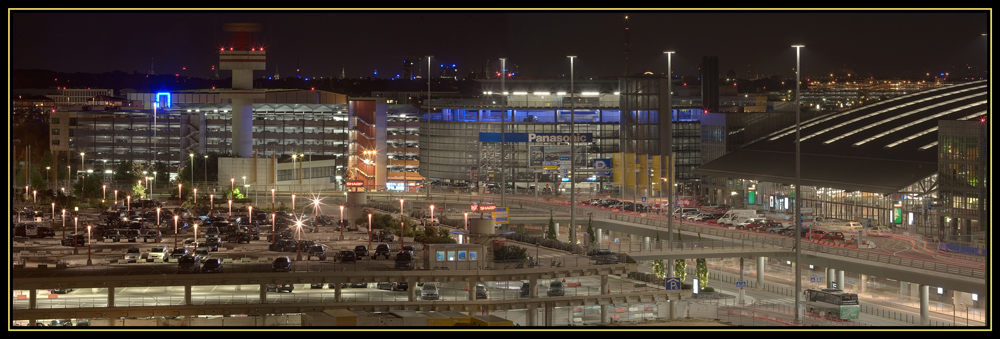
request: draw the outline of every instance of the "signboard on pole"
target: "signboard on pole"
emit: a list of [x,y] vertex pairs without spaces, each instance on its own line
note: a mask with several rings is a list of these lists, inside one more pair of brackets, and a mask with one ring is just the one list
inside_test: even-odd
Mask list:
[[505,224],[509,223],[508,208],[504,207],[495,207],[492,213],[492,217],[495,223]]
[[[612,169],[612,160],[609,158],[605,158],[603,159],[594,159],[594,163],[593,166],[595,170],[606,169]],[[597,176],[611,176],[611,171],[607,172],[595,172],[594,175]]]

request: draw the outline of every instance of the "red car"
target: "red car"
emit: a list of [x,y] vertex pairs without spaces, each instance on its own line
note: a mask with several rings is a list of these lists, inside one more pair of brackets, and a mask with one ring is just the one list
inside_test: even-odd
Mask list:
[[844,234],[841,232],[828,232],[823,234],[822,239],[825,240],[841,241],[845,239]]

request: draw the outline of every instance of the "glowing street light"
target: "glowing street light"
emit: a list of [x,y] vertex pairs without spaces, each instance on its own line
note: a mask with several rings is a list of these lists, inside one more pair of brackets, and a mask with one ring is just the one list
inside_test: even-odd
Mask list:
[[272,213],[271,217],[272,229],[272,234],[271,236],[272,240],[272,244],[274,244],[276,240],[277,237],[276,232],[276,213]]
[[232,205],[233,201],[230,199],[229,201],[228,199],[229,211],[229,216],[228,216],[231,221],[232,217]]
[[403,219],[403,217],[404,199],[400,199],[400,213],[401,233],[400,232],[401,250],[404,244],[405,226]]
[[160,223],[161,215],[160,217],[161,209],[162,208],[158,207],[156,208],[157,216],[157,226],[159,229],[161,221]]
[[343,240],[343,230],[345,227],[343,218],[344,206],[342,205],[340,205],[340,222],[339,226],[341,233],[341,240]]
[[[87,227],[88,239],[88,253],[87,266],[91,266],[92,265],[91,254],[91,248],[92,244],[91,237],[92,236],[91,229],[92,225],[88,225]],[[74,241],[75,243],[75,238]]]
[[371,234],[372,230],[372,215],[370,212],[368,215],[368,233],[369,243],[368,247],[371,248],[372,238]]
[[298,250],[297,261],[301,261],[301,230],[302,224],[301,220],[300,220],[296,222],[298,240],[296,246]]
[[274,210],[275,200],[275,188],[273,188],[271,189],[272,197],[272,211]]
[[178,231],[179,217],[178,215],[174,215],[175,227],[175,235],[174,248],[177,248],[177,237]]
[[182,203],[182,184],[179,183],[178,186],[178,201],[179,207]]
[[434,226],[434,207],[436,207],[432,204],[430,205],[431,217],[431,222],[430,220],[431,226]]

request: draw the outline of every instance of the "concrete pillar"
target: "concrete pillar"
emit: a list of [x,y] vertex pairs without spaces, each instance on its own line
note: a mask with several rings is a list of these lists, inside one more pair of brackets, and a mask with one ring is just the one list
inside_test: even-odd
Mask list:
[[533,299],[538,297],[538,279],[537,277],[533,277],[529,279],[530,286],[529,293],[529,297]]
[[476,276],[471,276],[468,285],[469,300],[473,301],[476,300],[476,287],[477,281],[475,277]]
[[[338,302],[342,302],[342,282],[334,282],[335,294],[335,301]],[[408,290],[412,290],[416,287],[408,285]]]
[[608,311],[608,305],[600,305],[600,323],[603,324],[609,324],[610,322],[610,315]]
[[259,293],[260,303],[263,304],[267,304],[267,300],[266,295],[267,297],[266,284],[261,283],[263,284],[259,284]]
[[554,222],[555,229],[555,233],[557,238],[558,238],[560,229],[560,223],[556,222],[555,224]]
[[232,98],[232,127],[231,131],[232,135],[232,149],[235,156],[241,158],[248,158],[253,156],[252,151],[252,125],[253,119],[252,115],[253,111],[252,98]]
[[532,327],[536,326],[537,319],[537,310],[538,309],[533,306],[529,306],[527,310],[526,317],[527,325],[528,327]]
[[553,322],[554,308],[552,304],[553,303],[545,303],[545,321],[544,326],[547,327],[551,327],[553,326]]
[[643,239],[643,249],[645,250],[649,250],[651,249],[650,242],[650,237],[646,236],[644,236]]
[[757,284],[759,288],[763,287],[764,281],[765,266],[766,260],[765,262],[766,257],[757,257],[756,263],[757,277],[756,275]]
[[930,322],[929,319],[929,285],[919,285],[920,314],[920,326],[929,326]]
[[603,232],[601,228],[594,228],[596,237],[594,240],[597,244],[599,248],[603,249],[603,243],[604,237]]
[[417,281],[412,279],[406,279],[408,288],[407,290],[408,294],[408,301],[412,301],[417,300],[416,295],[416,291],[418,290]]
[[846,288],[845,274],[843,270],[839,270],[838,272],[837,270],[837,288],[841,289],[846,291],[847,286]]
[[669,305],[669,319],[671,320],[675,320],[678,318],[677,315],[677,307],[679,303],[679,300],[670,300],[668,301]]
[[858,291],[861,292],[865,292],[868,279],[868,275],[863,274],[859,274],[859,284]]
[[829,288],[833,288],[833,283],[835,278],[836,270],[831,268],[827,268],[826,271],[826,287]]
[[108,292],[108,307],[115,307],[115,287],[110,287],[110,286],[107,288]]
[[601,279],[600,283],[601,293],[603,295],[609,294],[608,279],[608,275],[604,274],[605,275],[601,275]]
[[185,305],[192,305],[191,296],[192,286],[190,285],[185,285],[184,288],[184,297]]

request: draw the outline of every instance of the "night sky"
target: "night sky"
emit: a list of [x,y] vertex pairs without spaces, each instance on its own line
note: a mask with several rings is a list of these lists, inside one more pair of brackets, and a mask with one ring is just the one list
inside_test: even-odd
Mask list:
[[254,37],[268,50],[267,70],[254,72],[256,77],[273,75],[276,67],[283,77],[293,76],[298,63],[303,77],[340,77],[342,67],[348,77],[389,77],[401,73],[402,61],[434,54],[432,72],[442,63],[456,64],[462,77],[470,71],[499,71],[499,57],[508,57],[508,64],[519,76],[548,77],[569,73],[568,55],[576,55],[575,72],[583,77],[625,74],[625,14],[628,13],[630,51],[628,72],[665,72],[667,57],[661,52],[674,49],[673,65],[676,75],[695,75],[702,56],[718,56],[722,76],[731,69],[742,77],[751,74],[776,74],[792,78],[795,59],[793,44],[803,44],[802,65],[804,75],[819,75],[846,69],[858,74],[880,77],[907,76],[911,70],[919,74],[947,72],[971,66],[980,77],[988,61],[987,36],[990,26],[989,11],[888,11],[846,12],[824,11],[570,11],[255,11],[233,12],[125,10],[115,11],[10,11],[9,16],[10,69],[44,69],[65,72],[149,71],[152,62],[156,73],[209,77],[212,65],[218,63],[218,49],[231,39],[221,26],[226,23],[261,23],[263,30]]

